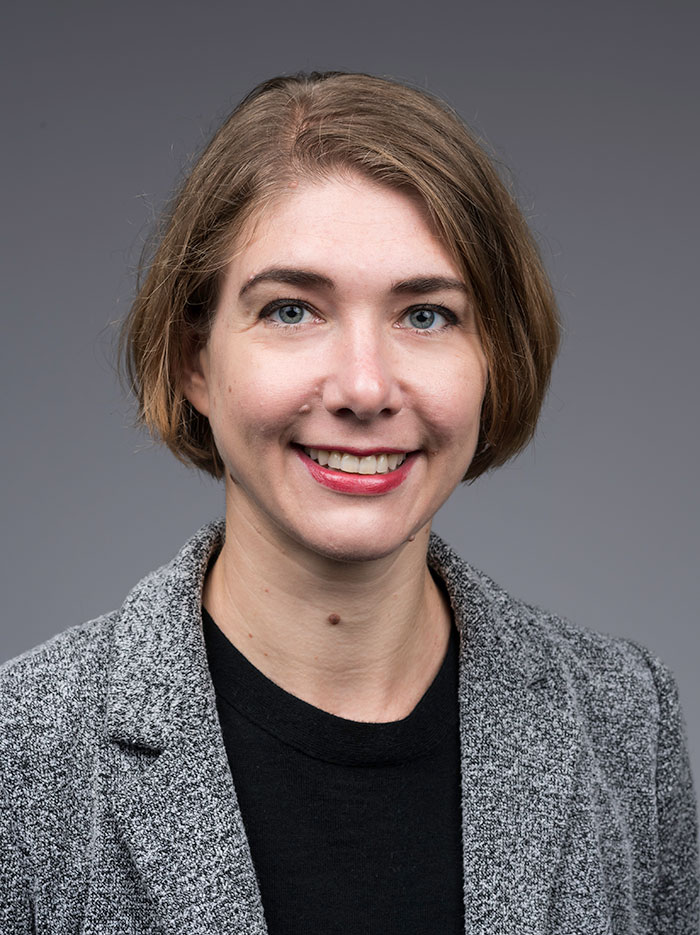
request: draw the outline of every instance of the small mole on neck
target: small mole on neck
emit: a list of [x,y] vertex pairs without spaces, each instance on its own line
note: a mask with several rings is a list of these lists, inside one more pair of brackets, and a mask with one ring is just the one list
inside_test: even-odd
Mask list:
[[329,623],[333,625],[337,625],[342,621],[339,615],[332,612],[327,618]]

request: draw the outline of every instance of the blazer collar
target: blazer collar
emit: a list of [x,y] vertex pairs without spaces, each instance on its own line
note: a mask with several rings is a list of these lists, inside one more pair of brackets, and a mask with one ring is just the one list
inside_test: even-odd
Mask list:
[[[208,563],[223,541],[225,525],[222,519],[201,529],[170,563],[142,580],[129,594],[115,623],[107,686],[106,733],[110,741],[105,794],[140,875],[157,907],[164,933],[177,932],[187,917],[189,933],[266,933],[259,890],[220,730],[201,626],[201,592]],[[565,681],[551,660],[531,612],[462,560],[437,535],[431,535],[428,562],[445,583],[460,634],[459,691],[465,910],[466,929],[475,935],[497,932],[527,935],[544,932],[552,868],[556,864],[572,788],[578,740],[576,722],[567,707]]]
[[493,680],[517,688],[536,684],[551,673],[551,658],[543,641],[535,630],[534,621],[538,612],[514,599],[487,576],[466,562],[436,534],[431,533],[427,562],[444,582],[449,596],[455,622],[460,634],[460,662],[462,670],[468,670],[470,679]]
[[171,562],[147,576],[134,587],[125,600],[115,625],[109,671],[106,731],[112,740],[156,750],[163,750],[171,739],[198,723],[211,708],[214,698],[206,657],[201,620],[202,589],[209,561],[223,542],[225,524],[223,519],[203,526],[183,547]]

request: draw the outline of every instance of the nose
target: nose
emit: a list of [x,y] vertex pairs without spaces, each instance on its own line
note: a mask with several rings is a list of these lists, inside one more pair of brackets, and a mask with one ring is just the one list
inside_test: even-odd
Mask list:
[[360,421],[367,421],[381,414],[396,414],[402,407],[402,389],[397,370],[397,361],[392,357],[390,343],[379,327],[375,329],[358,321],[351,327],[340,329],[336,337],[331,359],[327,361],[327,374],[323,391],[323,401],[326,409],[335,414],[351,413]]

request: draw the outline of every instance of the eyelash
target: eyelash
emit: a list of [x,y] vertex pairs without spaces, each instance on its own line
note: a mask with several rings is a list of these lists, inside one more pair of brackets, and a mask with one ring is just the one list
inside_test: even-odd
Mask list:
[[[275,321],[270,317],[276,310],[289,306],[298,306],[313,314],[313,310],[304,300],[292,299],[281,299],[267,304],[259,313],[259,319],[264,319],[269,325],[289,331],[295,331],[309,323],[303,322],[292,324],[284,324]],[[439,334],[460,322],[457,315],[449,309],[441,305],[425,303],[408,307],[403,314],[404,319],[411,312],[423,309],[427,309],[439,313],[445,320],[446,324],[438,328],[429,329],[408,328],[414,333],[423,336],[429,336]]]

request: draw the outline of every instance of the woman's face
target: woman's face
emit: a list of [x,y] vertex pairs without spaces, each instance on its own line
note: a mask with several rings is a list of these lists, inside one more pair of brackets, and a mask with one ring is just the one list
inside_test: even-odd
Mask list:
[[242,237],[226,272],[209,340],[185,378],[185,391],[192,404],[208,418],[227,473],[227,511],[287,550],[291,544],[339,560],[361,561],[390,555],[429,522],[464,475],[476,448],[487,370],[473,310],[458,269],[434,235],[419,204],[409,196],[354,175],[318,182],[300,182],[259,213]]

